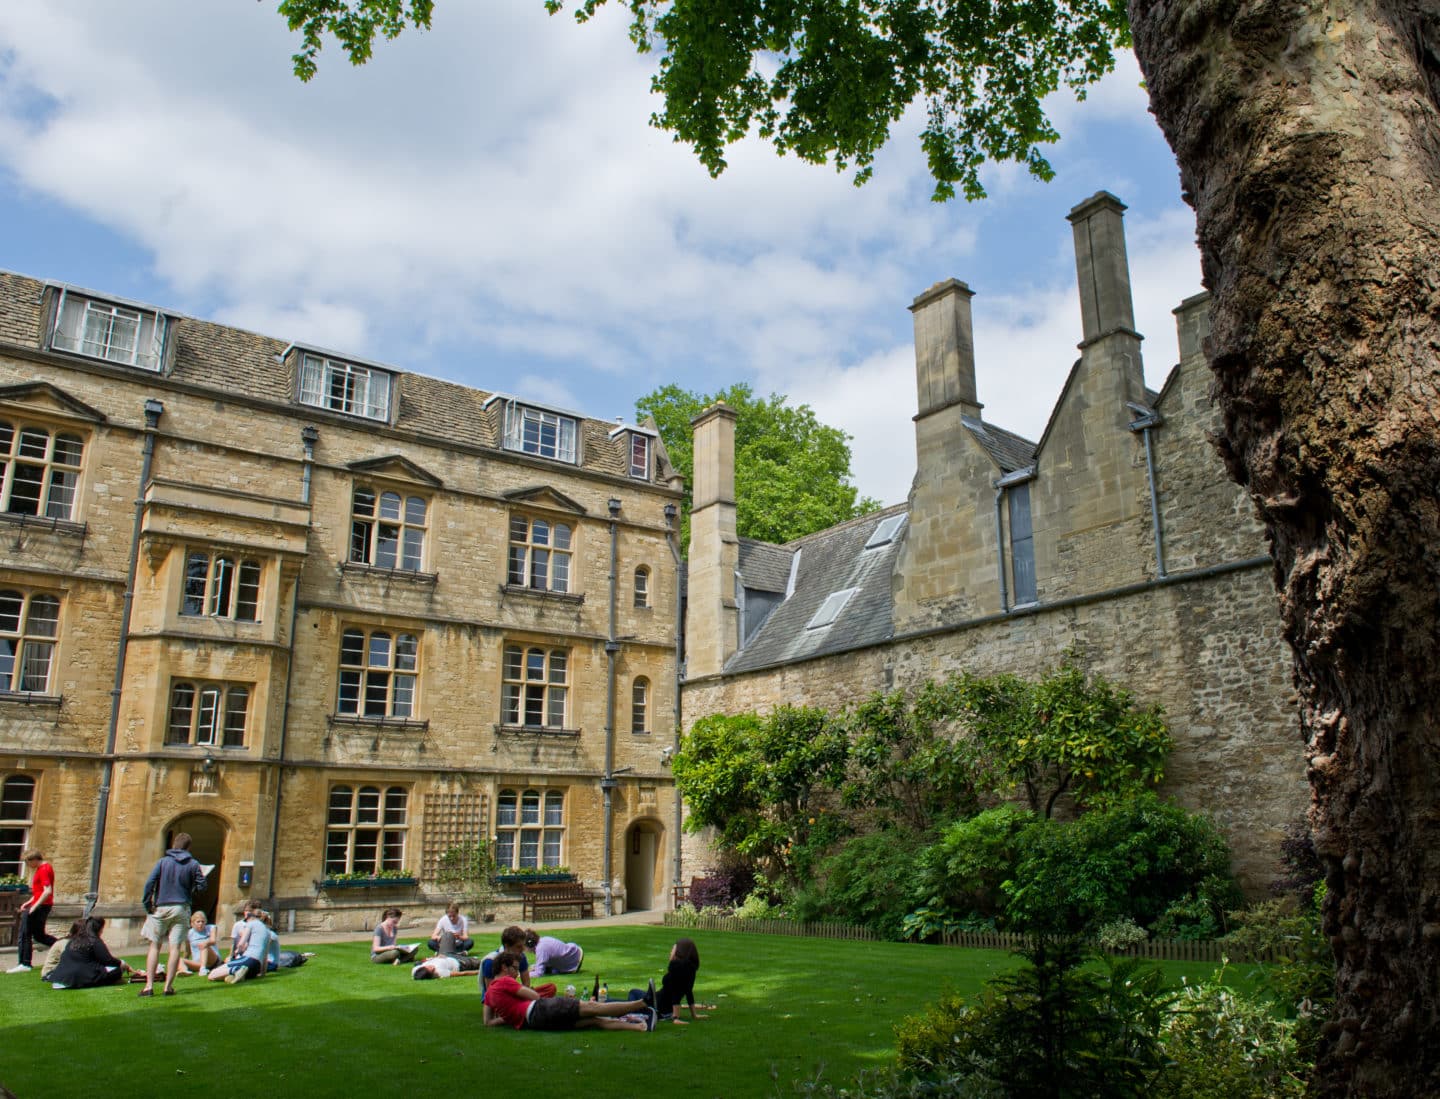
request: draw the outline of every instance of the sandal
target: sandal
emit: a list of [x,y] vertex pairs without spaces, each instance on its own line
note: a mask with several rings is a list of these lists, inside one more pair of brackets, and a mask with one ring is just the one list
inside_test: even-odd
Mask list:
[[138,994],[139,997],[153,997],[154,994],[153,989],[142,989]]
[[173,988],[164,990],[163,995],[167,997],[174,996],[176,995],[176,991]]

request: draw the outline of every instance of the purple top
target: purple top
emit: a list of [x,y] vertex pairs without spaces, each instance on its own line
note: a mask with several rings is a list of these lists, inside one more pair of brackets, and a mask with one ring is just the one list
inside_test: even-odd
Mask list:
[[584,952],[577,944],[564,942],[554,937],[544,936],[538,939],[535,949],[535,961],[530,970],[532,975],[539,976],[548,973],[572,973],[579,969]]

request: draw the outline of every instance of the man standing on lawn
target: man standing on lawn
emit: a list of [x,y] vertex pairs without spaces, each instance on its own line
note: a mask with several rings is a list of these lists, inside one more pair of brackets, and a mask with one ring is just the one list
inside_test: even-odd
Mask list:
[[205,888],[205,875],[200,865],[189,853],[192,837],[182,831],[173,837],[173,846],[156,862],[145,883],[143,901],[147,916],[140,936],[148,942],[145,985],[139,994],[142,998],[152,996],[161,941],[169,941],[169,954],[165,972],[164,995],[174,995],[173,983],[179,969],[179,961],[188,931],[192,898]]
[[495,977],[491,981],[484,997],[483,1016],[485,1026],[511,1026],[516,1029],[562,1031],[593,1028],[613,1030],[654,1031],[656,1017],[654,1010],[640,1003],[626,1001],[582,1002],[572,997],[543,998],[537,991],[519,984],[520,956],[508,951],[499,955],[494,962]]
[[24,854],[24,862],[32,872],[30,900],[21,905],[17,919],[18,930],[17,939],[17,964],[7,972],[22,973],[32,971],[33,943],[38,942],[48,948],[58,940],[46,932],[46,923],[54,900],[54,872],[41,851],[32,849]]

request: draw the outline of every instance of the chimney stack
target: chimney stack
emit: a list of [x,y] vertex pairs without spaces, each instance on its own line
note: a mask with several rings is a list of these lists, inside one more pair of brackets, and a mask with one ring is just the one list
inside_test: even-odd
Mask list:
[[1145,392],[1140,347],[1142,338],[1135,327],[1123,223],[1124,204],[1112,194],[1101,190],[1072,209],[1067,218],[1072,224],[1083,329],[1082,357],[1097,366],[1104,361],[1115,374],[1116,394],[1122,401],[1144,402]]
[[960,405],[962,415],[978,418],[982,407],[977,399],[971,301],[974,295],[966,283],[952,278],[936,284],[915,298],[910,308],[913,316],[919,418],[956,404]]
[[738,649],[738,603],[735,592],[738,557],[735,496],[735,428],[738,414],[721,400],[693,419],[693,477],[688,570],[686,637],[687,641],[686,678],[691,680],[721,672],[726,659]]

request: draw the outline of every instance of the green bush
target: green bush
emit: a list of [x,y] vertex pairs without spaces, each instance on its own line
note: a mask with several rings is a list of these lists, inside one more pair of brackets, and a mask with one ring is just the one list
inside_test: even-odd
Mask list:
[[1186,985],[1164,1027],[1164,1044],[1170,1063],[1153,1090],[1156,1099],[1288,1099],[1305,1095],[1305,1080],[1313,1064],[1302,1052],[1293,1021],[1277,1017],[1263,997],[1241,995],[1223,984],[1223,972],[1198,985]]
[[866,926],[881,936],[892,939],[901,937],[903,921],[916,902],[917,864],[923,843],[909,831],[887,830],[856,837],[834,854],[820,863],[816,880],[794,896],[789,908],[794,917],[802,921],[839,920]]
[[928,1079],[955,1077],[989,1085],[1015,1099],[1135,1099],[1150,1095],[1167,1062],[1160,1037],[1177,994],[1165,987],[1161,969],[1130,958],[1112,962],[1101,973],[1081,967],[1086,955],[1072,940],[1039,940],[1026,952],[1029,964],[1012,974],[992,979],[974,1002],[948,994],[920,1016],[905,1019],[897,1029],[897,1055],[902,1073]]
[[975,926],[995,921],[1007,903],[1002,884],[1013,876],[1021,850],[1024,831],[1037,820],[1032,813],[1007,805],[988,810],[948,826],[936,842],[924,850],[918,862],[920,893],[927,898],[925,907],[942,920],[958,925]]
[[[1224,913],[1240,897],[1229,874],[1229,847],[1211,821],[1147,792],[1107,809],[1087,813],[1074,822],[1037,822],[1020,833],[1021,853],[1012,879],[1003,886],[1008,899],[1004,917],[1012,928],[1038,934],[1086,934],[1123,915],[1144,927],[1153,928],[1177,902],[1203,901],[1219,929]],[[1170,927],[1191,927],[1199,920],[1200,904],[1172,914]]]
[[1283,1016],[1296,1022],[1295,1034],[1303,1056],[1314,1059],[1321,1029],[1334,1002],[1335,964],[1333,952],[1321,929],[1319,906],[1325,888],[1323,882],[1317,887],[1315,902],[1299,908],[1289,899],[1265,902],[1231,915],[1237,926],[1223,941],[1234,944],[1241,952],[1254,956],[1270,950],[1278,960],[1258,970],[1260,986]]

